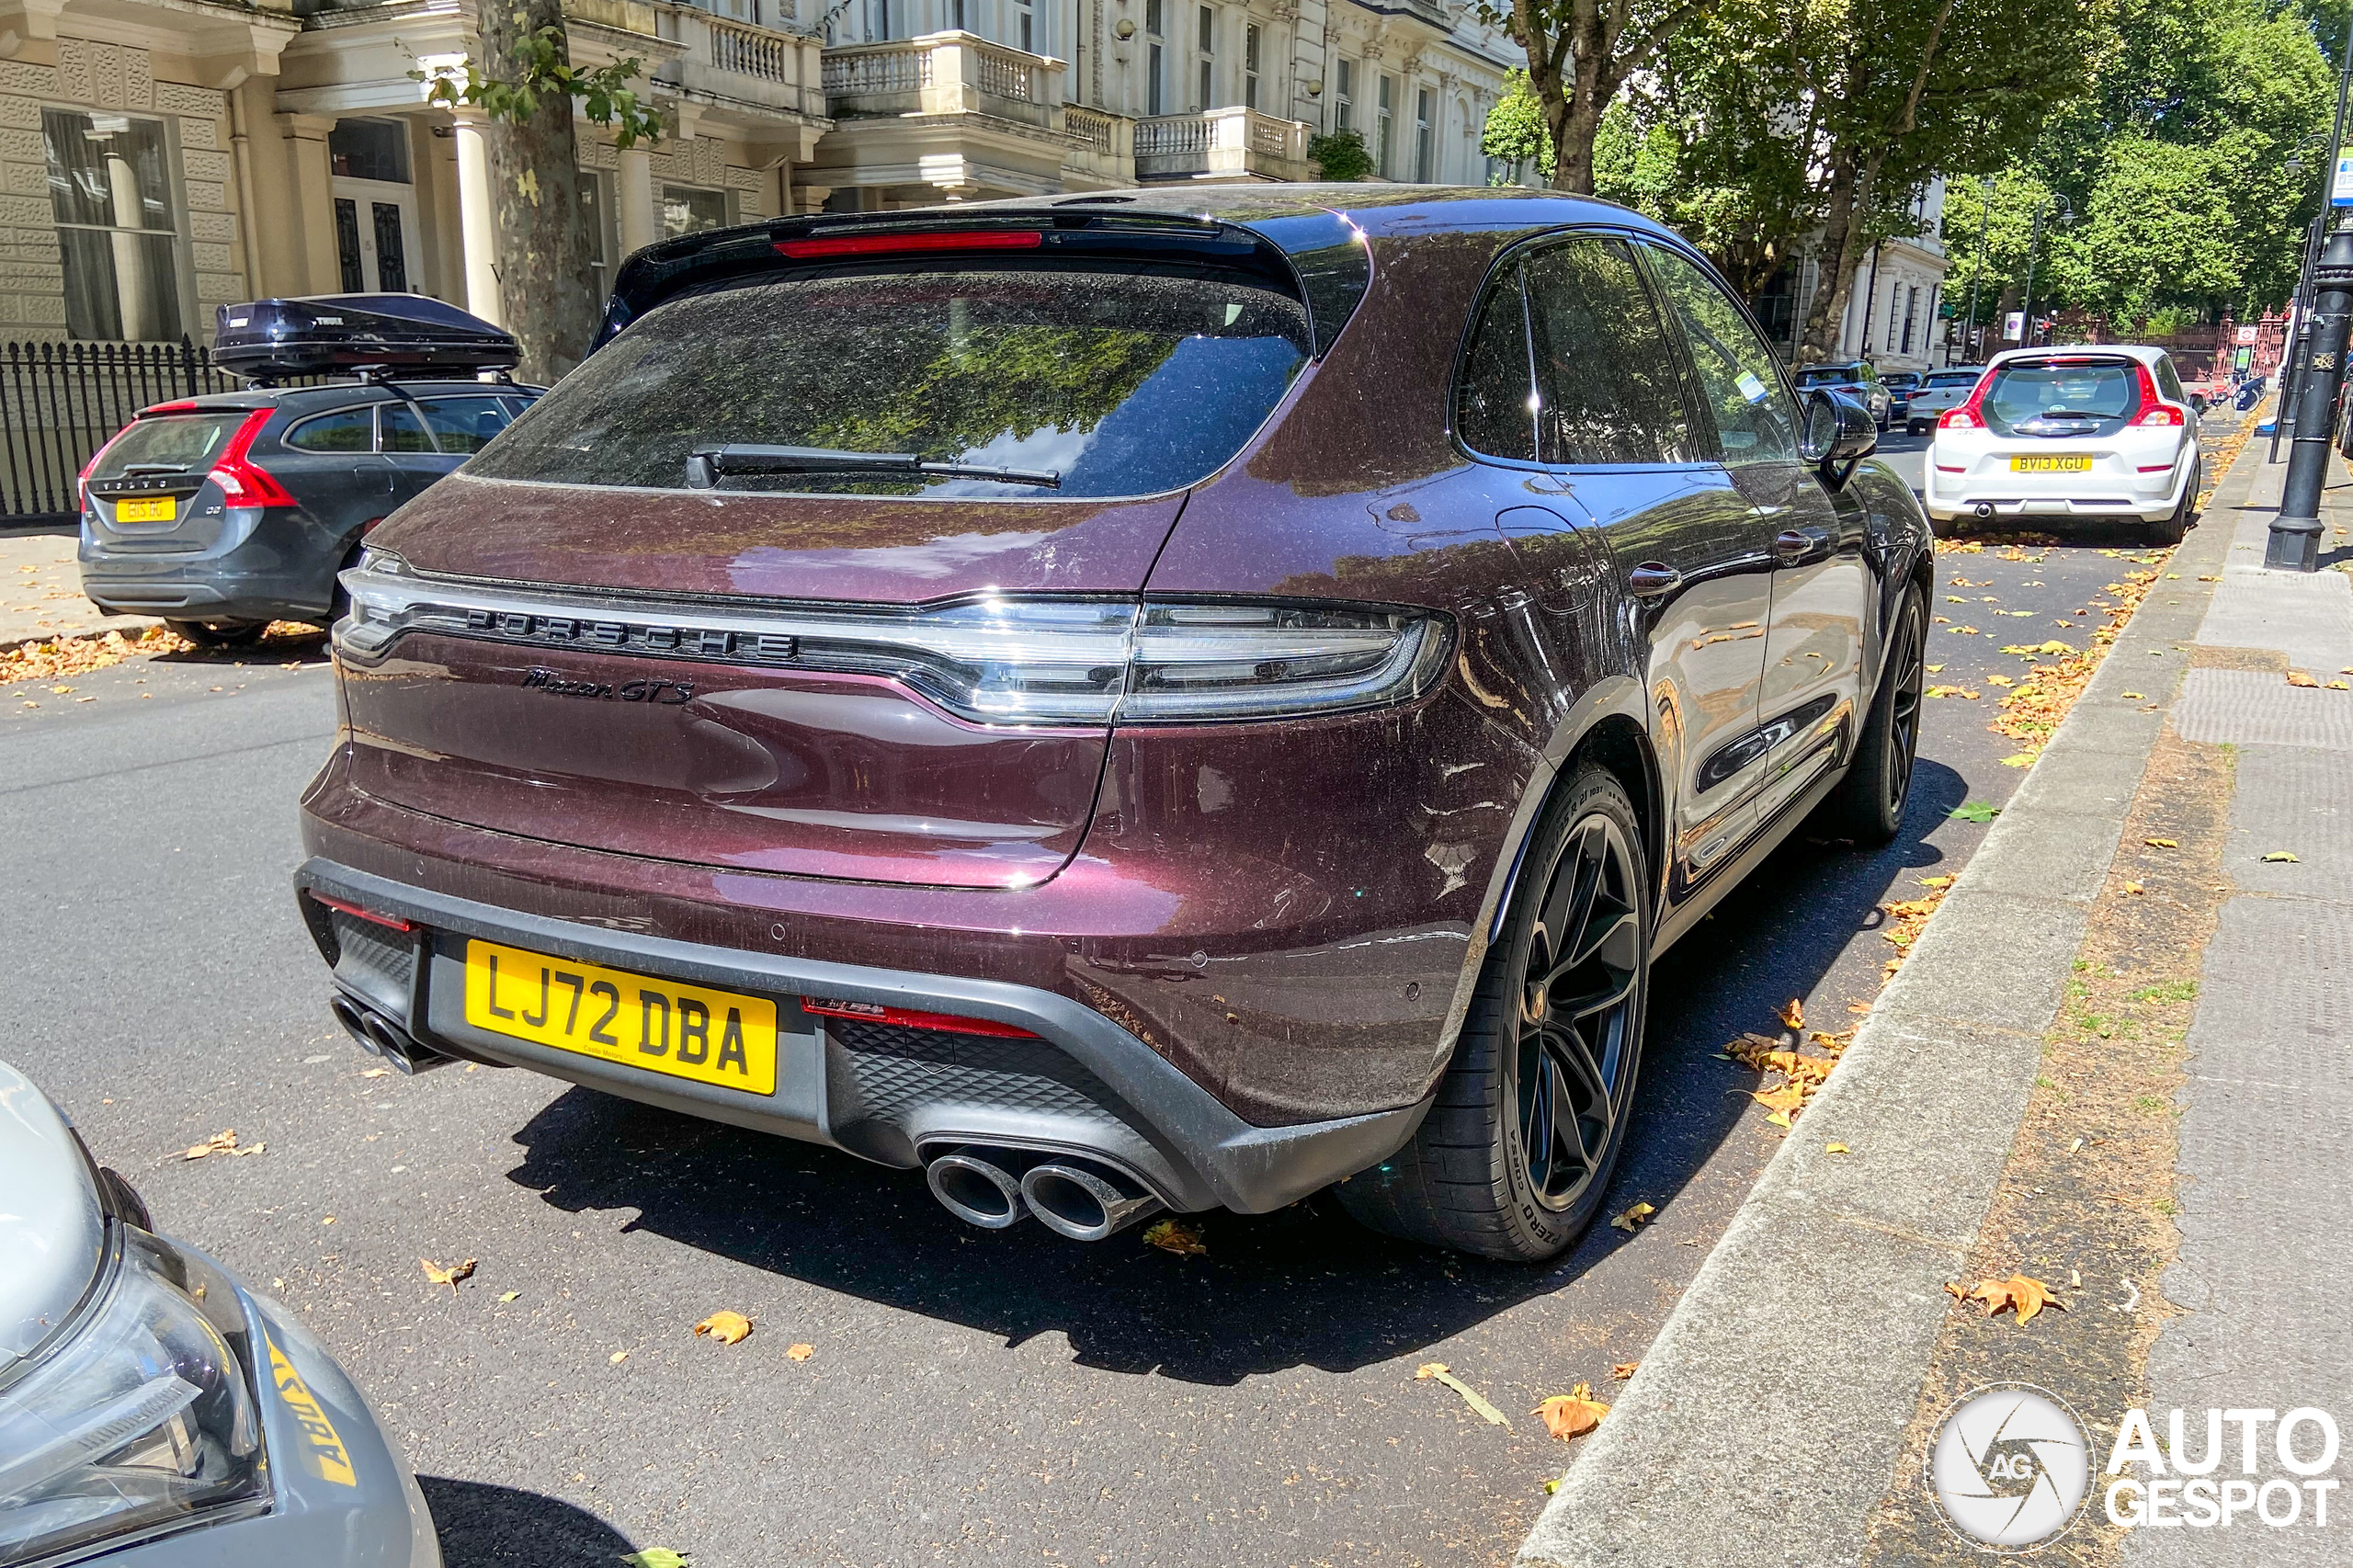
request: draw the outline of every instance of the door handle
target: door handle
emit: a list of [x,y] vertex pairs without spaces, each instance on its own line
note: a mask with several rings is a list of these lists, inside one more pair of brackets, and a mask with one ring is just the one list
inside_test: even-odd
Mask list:
[[1774,551],[1778,559],[1785,563],[1797,563],[1830,553],[1831,537],[1825,530],[1792,529],[1779,532],[1774,540]]
[[1673,567],[1654,562],[1643,562],[1633,567],[1629,574],[1629,590],[1635,597],[1647,598],[1659,597],[1671,592],[1682,585],[1682,573]]

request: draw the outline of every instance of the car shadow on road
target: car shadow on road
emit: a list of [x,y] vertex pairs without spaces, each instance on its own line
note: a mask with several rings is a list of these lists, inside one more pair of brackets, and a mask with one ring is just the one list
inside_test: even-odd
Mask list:
[[[953,1218],[932,1199],[920,1172],[886,1170],[841,1153],[576,1088],[552,1100],[515,1136],[526,1157],[508,1176],[564,1212],[635,1210],[627,1226],[793,1279],[999,1335],[1010,1346],[1059,1332],[1079,1365],[1221,1386],[1304,1364],[1337,1373],[1403,1357],[1577,1280],[1631,1236],[1600,1223],[1571,1252],[1543,1267],[1508,1266],[1391,1241],[1357,1227],[1326,1193],[1267,1216],[1201,1215],[1209,1258],[1179,1258],[1143,1245],[1133,1231],[1096,1245],[1068,1243],[1032,1222],[984,1233]],[[1724,904],[1701,933],[1775,922],[1762,942],[1730,944],[1696,934],[1662,960],[1631,1141],[1605,1211],[1641,1198],[1664,1211],[1739,1127],[1756,1075],[1715,1055],[1724,1039],[1770,1023],[1774,1009],[1820,979],[1859,929],[1871,926],[1895,877],[1938,860],[1924,835],[1962,800],[1962,780],[1948,767],[1923,761],[1904,835],[1870,856],[1805,842],[1802,831]]]
[[447,1568],[579,1568],[583,1564],[611,1563],[636,1548],[624,1537],[586,1510],[545,1494],[494,1484],[422,1474],[417,1478],[431,1510]]

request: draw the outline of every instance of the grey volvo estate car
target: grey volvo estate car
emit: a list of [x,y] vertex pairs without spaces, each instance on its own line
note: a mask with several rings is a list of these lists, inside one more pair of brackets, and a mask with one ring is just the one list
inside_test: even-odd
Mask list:
[[[336,574],[355,560],[361,540],[375,524],[480,449],[538,395],[539,389],[457,374],[514,363],[512,337],[434,301],[400,301],[412,312],[430,306],[439,335],[425,343],[401,341],[401,321],[330,298],[223,307],[219,359],[256,381],[250,390],[167,402],[144,409],[96,455],[82,474],[80,560],[85,593],[105,613],[156,615],[196,642],[233,643],[256,640],[274,619],[326,624],[335,612]],[[293,320],[298,331],[280,341],[237,347],[233,326],[256,320]],[[320,347],[320,321],[392,320],[392,329]],[[355,370],[355,379],[290,388],[271,381],[322,370]]]

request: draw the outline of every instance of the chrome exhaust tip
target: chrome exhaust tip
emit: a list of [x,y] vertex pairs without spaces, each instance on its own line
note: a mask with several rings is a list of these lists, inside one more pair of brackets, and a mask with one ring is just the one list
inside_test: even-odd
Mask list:
[[1161,1199],[1123,1176],[1072,1164],[1052,1162],[1033,1166],[1022,1178],[1019,1190],[1030,1211],[1048,1228],[1067,1238],[1079,1241],[1101,1241],[1165,1207]]
[[965,1145],[931,1160],[926,1165],[926,1182],[936,1199],[960,1219],[983,1229],[1000,1230],[1013,1226],[1025,1217],[1022,1180],[1000,1163],[995,1152]]
[[1972,514],[1980,520],[1991,519],[1996,516],[1996,510],[1993,504],[1981,502],[1975,505]]
[[395,1020],[346,995],[339,994],[332,999],[329,1007],[338,1021],[363,1050],[386,1061],[404,1076],[448,1065],[454,1058],[421,1045]]

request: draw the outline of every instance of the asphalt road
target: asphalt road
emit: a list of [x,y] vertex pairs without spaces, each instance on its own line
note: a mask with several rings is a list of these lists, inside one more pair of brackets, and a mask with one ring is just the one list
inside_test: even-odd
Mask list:
[[[1207,1217],[1207,1259],[1170,1257],[1127,1235],[1087,1248],[1029,1227],[983,1234],[948,1217],[913,1175],[643,1108],[517,1072],[450,1068],[414,1080],[376,1076],[327,1017],[324,971],[293,914],[294,799],[332,741],[331,678],[318,660],[148,660],[73,680],[0,690],[0,790],[8,824],[0,884],[0,1050],[70,1109],[95,1150],[141,1187],[163,1227],[210,1249],[299,1312],[369,1391],[424,1475],[452,1564],[585,1565],[653,1544],[693,1552],[696,1564],[1497,1562],[1509,1556],[1570,1454],[1529,1413],[1540,1399],[1638,1358],[1776,1145],[1745,1072],[1716,1051],[1796,994],[1819,1027],[1842,1028],[1876,990],[1886,956],[1876,905],[1961,866],[1985,829],[1948,814],[1967,800],[2000,804],[2024,776],[1997,760],[2017,748],[1987,731],[2003,643],[2062,636],[2124,571],[2130,534],[2086,531],[2054,546],[1943,557],[1932,678],[1985,694],[1929,702],[1912,815],[1899,843],[1873,856],[1801,840],[1787,846],[1660,965],[1632,1145],[1609,1208],[1647,1200],[1660,1211],[1638,1234],[1603,1228],[1554,1267],[1507,1268],[1386,1243],[1314,1201],[1266,1218]],[[1415,1368],[1442,1360],[1511,1417],[1498,1429]],[[176,1152],[227,1127],[267,1148],[259,1157],[183,1162]],[[755,1318],[751,1338],[725,1348],[690,1332],[718,1307]],[[418,1258],[480,1260],[461,1290],[428,1285]]]

